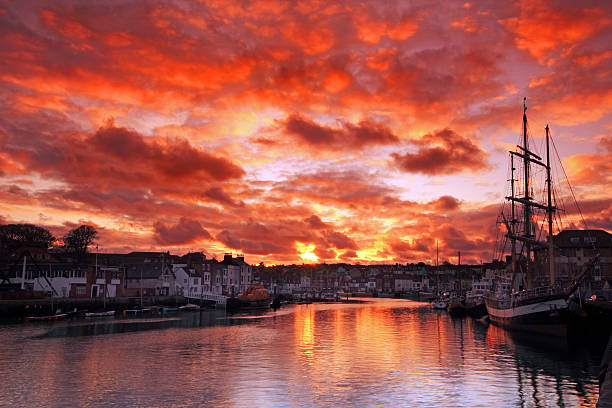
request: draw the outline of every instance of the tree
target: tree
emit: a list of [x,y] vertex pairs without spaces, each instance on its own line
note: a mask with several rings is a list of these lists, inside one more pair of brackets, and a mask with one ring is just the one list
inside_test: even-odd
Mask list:
[[7,225],[0,225],[0,246],[8,248],[15,249],[21,246],[33,246],[48,249],[51,245],[55,238],[49,231],[44,228],[29,224],[9,224]]
[[70,231],[63,237],[64,244],[65,248],[68,252],[72,252],[78,254],[83,254],[87,253],[87,249],[93,242],[97,237],[97,231],[94,227],[87,225],[82,225]]

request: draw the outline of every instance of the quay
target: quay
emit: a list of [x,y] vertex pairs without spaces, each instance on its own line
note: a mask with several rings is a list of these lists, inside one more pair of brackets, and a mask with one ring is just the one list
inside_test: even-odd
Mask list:
[[[60,311],[64,313],[70,312],[76,310],[80,312],[100,310],[115,310],[120,312],[127,309],[133,309],[142,305],[146,307],[155,305],[164,306],[179,306],[187,303],[187,299],[182,296],[143,296],[142,299],[139,297],[117,297],[104,299],[96,298],[53,298],[31,299],[0,299],[0,318],[10,320],[21,320],[28,316],[52,315]],[[204,301],[201,305],[208,305],[210,302]],[[191,303],[195,300],[190,299]]]

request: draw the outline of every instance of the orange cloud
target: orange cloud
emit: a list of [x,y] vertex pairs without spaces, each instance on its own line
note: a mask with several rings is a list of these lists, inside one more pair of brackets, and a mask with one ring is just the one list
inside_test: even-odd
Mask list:
[[417,153],[393,154],[393,159],[396,165],[403,170],[409,172],[429,174],[451,174],[467,170],[472,171],[479,171],[487,168],[487,153],[476,145],[470,140],[456,133],[450,128],[427,134],[417,141],[413,142],[420,147]]
[[501,24],[514,33],[517,47],[526,50],[542,64],[550,57],[552,52],[567,49],[578,44],[611,24],[612,20],[602,8],[590,8],[554,9],[547,0],[521,0],[519,4],[520,10],[520,16],[500,20]]
[[[586,215],[594,227],[610,228],[608,138],[612,101],[609,6],[601,3],[591,7],[546,2],[490,3],[472,2],[452,7],[443,2],[406,3],[394,8],[375,0],[362,5],[347,2],[255,0],[237,4],[224,1],[117,4],[111,14],[105,5],[69,1],[28,5],[22,2],[4,3],[0,13],[0,57],[4,63],[0,78],[0,184],[2,221],[42,222],[59,231],[82,219],[98,224],[105,246],[122,250],[167,248],[181,250],[198,244],[215,255],[235,249],[260,262],[301,262],[297,242],[322,260],[379,263],[430,260],[435,239],[441,243],[441,257],[450,258],[460,249],[466,260],[488,259],[495,234],[496,207],[489,203],[498,194],[476,179],[503,180],[501,146],[513,145],[520,128],[521,98],[527,95],[532,128],[547,120],[559,135],[558,146],[572,178],[580,182],[579,194],[590,198]],[[583,143],[577,151],[568,134],[589,142],[602,135],[600,143]]]
[[309,145],[319,148],[333,148],[336,146],[342,146],[355,148],[367,145],[386,144],[394,144],[400,140],[392,131],[382,124],[376,123],[369,120],[362,120],[357,125],[350,123],[341,123],[342,128],[334,128],[318,124],[311,120],[304,118],[297,114],[292,114],[285,121],[280,123],[283,127],[286,133],[296,137],[299,140]]

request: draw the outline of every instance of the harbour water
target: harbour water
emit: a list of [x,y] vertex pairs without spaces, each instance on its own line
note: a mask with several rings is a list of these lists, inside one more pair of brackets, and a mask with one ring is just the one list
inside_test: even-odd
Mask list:
[[430,305],[406,300],[373,299],[363,304],[323,304],[293,305],[258,315],[228,315],[223,311],[203,311],[178,314],[171,318],[127,319],[7,325],[0,327],[0,385],[0,406],[57,407],[75,406],[226,407],[362,406],[485,407],[596,406],[598,392],[597,378],[601,353],[581,344],[570,346],[563,340],[512,334],[502,329],[467,318],[453,319],[447,313],[432,310]]

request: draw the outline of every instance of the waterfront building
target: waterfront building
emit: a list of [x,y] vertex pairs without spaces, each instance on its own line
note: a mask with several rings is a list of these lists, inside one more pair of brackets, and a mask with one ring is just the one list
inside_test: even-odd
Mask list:
[[[88,265],[64,263],[59,262],[53,263],[27,264],[27,260],[24,274],[23,265],[13,264],[8,266],[8,271],[9,281],[15,288],[22,288],[29,291],[38,292],[48,297],[68,297],[72,293],[79,294],[83,296],[88,296],[88,269]],[[92,269],[89,274],[96,274]],[[95,275],[89,281],[95,279]]]
[[[605,283],[612,284],[612,234],[602,230],[563,230],[553,237],[554,258],[556,277],[561,282],[572,280],[592,259],[595,253],[600,253],[599,263],[594,266],[594,270],[589,282],[595,290],[603,288]],[[534,279],[537,285],[542,285],[549,278],[547,269],[541,266],[548,264],[548,254],[546,250],[536,250],[534,254],[534,261],[539,267],[534,268],[537,274]]]
[[195,268],[191,268],[186,264],[172,264],[172,271],[176,279],[177,293],[179,295],[191,297],[200,297],[204,291],[202,285],[203,281],[201,272],[197,272]]
[[240,288],[240,273],[241,271],[240,264],[233,258],[231,253],[229,253],[224,255],[224,259],[220,263],[222,267],[223,294],[230,296],[237,295],[241,293]]
[[138,296],[142,294],[144,296],[175,296],[179,290],[176,283],[176,279],[170,265],[155,263],[140,263],[134,264],[126,265],[126,278],[124,288],[124,292],[126,296]]
[[252,282],[253,278],[252,266],[245,262],[244,255],[237,255],[234,259],[235,263],[239,265],[239,280],[238,287],[239,293],[245,292]]

